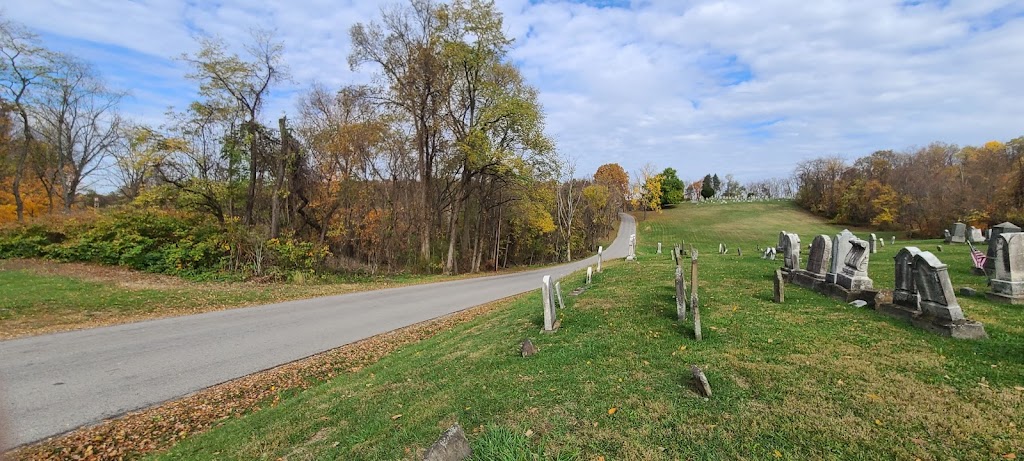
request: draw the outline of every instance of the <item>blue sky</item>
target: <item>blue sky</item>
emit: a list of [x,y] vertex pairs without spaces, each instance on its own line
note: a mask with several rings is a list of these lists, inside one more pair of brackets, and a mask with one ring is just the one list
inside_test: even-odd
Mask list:
[[[1024,136],[1024,110],[1019,89],[1024,73],[1024,2],[993,0],[954,1],[724,0],[553,1],[498,0],[508,35],[516,39],[509,56],[538,90],[547,114],[547,128],[562,155],[576,160],[578,175],[589,175],[602,163],[616,162],[633,172],[646,165],[675,168],[683,179],[695,180],[708,173],[733,174],[742,181],[789,175],[799,161],[835,153],[851,159],[882,149],[902,150],[936,141],[973,145]],[[122,0],[35,0],[7,3],[2,14],[40,34],[48,47],[90,60],[113,86],[131,92],[121,108],[128,117],[159,126],[169,106],[182,108],[196,97],[196,85],[185,78],[188,69],[174,57],[196,50],[195,33],[214,34],[241,46],[251,26],[275,29],[284,46],[293,81],[277,90],[265,118],[295,113],[295,98],[316,81],[331,87],[371,80],[372,69],[348,69],[349,27],[377,18],[380,2],[320,0],[291,2]]]

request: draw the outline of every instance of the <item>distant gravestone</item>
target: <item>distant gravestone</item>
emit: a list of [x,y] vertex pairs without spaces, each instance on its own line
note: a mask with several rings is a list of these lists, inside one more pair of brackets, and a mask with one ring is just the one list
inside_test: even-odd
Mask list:
[[949,243],[966,243],[966,238],[967,228],[966,224],[959,222],[953,224],[950,230],[950,238]]
[[853,238],[850,242],[852,246],[845,260],[843,269],[837,276],[837,284],[846,289],[852,291],[860,291],[872,288],[873,282],[868,276],[868,260],[869,262],[868,242],[864,240]]
[[913,274],[913,270],[915,262],[914,257],[921,252],[917,247],[905,247],[898,252],[894,257],[895,271],[895,288],[893,292],[893,303],[903,307],[908,308],[914,311],[920,311],[920,306],[915,285]]
[[777,253],[775,248],[769,248],[769,257],[772,261],[776,260],[776,255]]
[[720,243],[718,253],[720,254],[724,254],[726,250],[725,247],[724,243]]
[[742,251],[740,247],[737,247],[737,255],[738,257],[742,257]]
[[556,298],[558,303],[558,309],[564,309],[565,306],[561,292],[560,285],[560,281],[556,281],[554,285]]
[[878,242],[882,248],[884,248],[886,244],[885,245],[885,240],[884,238],[880,238],[879,240],[878,238]]
[[781,269],[776,269],[773,281],[774,288],[773,297],[773,301],[776,303],[784,303],[784,289],[785,291],[784,277]]
[[985,241],[985,238],[981,230],[971,225],[968,230],[968,234],[967,236],[971,243],[981,243]]
[[847,256],[852,247],[850,240],[856,238],[849,230],[845,229],[834,237],[832,243],[832,253],[828,273],[827,271],[825,281],[828,283],[837,283],[837,275],[841,272]]
[[469,443],[461,427],[457,423],[443,433],[441,437],[428,449],[424,455],[424,461],[461,461],[472,456],[472,451]]
[[662,254],[662,244],[663,243],[659,242],[657,244],[657,254]]
[[868,241],[869,243],[869,250],[871,254],[876,254],[877,252],[877,246],[878,244],[877,239],[878,241],[876,234],[872,233],[871,233]]
[[676,300],[677,310],[677,320],[682,321],[686,319],[686,295],[685,280],[682,269],[681,267],[677,266],[675,273]]
[[984,268],[986,272],[991,273],[995,270],[996,250],[998,236],[1004,233],[1017,233],[1022,231],[1022,229],[1014,224],[1009,222],[1003,222],[1003,223],[993,226],[989,229],[989,234],[987,253],[987,259]]
[[586,283],[586,285],[591,285],[592,281],[593,271],[593,267],[591,266],[587,268]]
[[895,245],[895,242],[896,238],[897,237],[893,236],[892,235],[890,244]]
[[602,271],[603,249],[603,246],[599,246],[598,252],[597,271],[599,273],[603,272]]
[[950,243],[952,238],[952,235],[948,229],[944,229],[943,231],[944,237],[944,242],[946,243]]
[[699,394],[705,397],[711,397],[712,393],[710,385],[703,371],[695,365],[691,365],[691,373],[694,379],[694,382]]
[[1012,233],[1000,232],[995,239],[996,255],[994,263],[995,272],[988,295],[989,299],[1016,304],[1024,304],[1024,233],[1016,232]]

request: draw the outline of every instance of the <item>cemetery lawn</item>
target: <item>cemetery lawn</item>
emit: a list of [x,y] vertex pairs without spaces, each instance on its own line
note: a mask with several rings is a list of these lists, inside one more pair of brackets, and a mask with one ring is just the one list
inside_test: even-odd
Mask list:
[[171,276],[146,273],[115,267],[77,263],[61,263],[45,260],[0,260],[0,340],[36,334],[99,326],[285,301],[453,279],[437,275],[355,276],[344,278],[337,277],[317,282],[297,283],[194,282]]
[[[993,303],[981,297],[959,297],[967,317],[984,322],[989,339],[975,342],[939,337],[868,309],[849,306],[796,286],[787,286],[785,304],[772,304],[772,273],[782,262],[761,260],[754,245],[775,245],[779,230],[799,233],[805,246],[819,233],[833,235],[840,230],[783,202],[743,204],[683,205],[638,222],[638,263],[614,262],[594,278],[595,285],[578,297],[566,296],[568,308],[561,312],[562,327],[556,334],[540,334],[542,315],[539,291],[510,301],[507,306],[396,351],[377,362],[303,390],[285,390],[257,411],[224,421],[208,432],[189,436],[157,459],[416,459],[449,425],[458,422],[466,429],[478,460],[591,459],[1013,459],[1024,454],[1024,308]],[[693,340],[692,323],[675,321],[673,264],[667,248],[680,239],[700,249],[700,292],[704,341]],[[985,290],[985,278],[971,275],[968,248],[963,245],[945,245],[938,257],[949,266],[954,286]],[[940,241],[898,241],[871,256],[870,273],[877,287],[893,287],[892,257],[902,245],[913,244],[932,252]],[[692,390],[691,364],[704,368],[715,395],[703,399]],[[541,351],[530,358],[519,357],[519,341],[529,337]],[[563,279],[565,294],[583,283],[582,274]],[[665,242],[666,254],[655,255],[657,241]],[[720,242],[731,248],[728,255],[716,254]]]

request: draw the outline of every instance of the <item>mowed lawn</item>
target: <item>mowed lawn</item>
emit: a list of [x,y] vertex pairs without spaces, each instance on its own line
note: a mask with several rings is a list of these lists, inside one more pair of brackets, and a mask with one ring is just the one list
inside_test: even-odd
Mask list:
[[[210,431],[187,438],[159,459],[417,459],[445,428],[457,421],[466,429],[478,460],[581,459],[1012,459],[1024,452],[1024,307],[996,304],[979,297],[959,299],[967,316],[983,322],[991,339],[975,342],[939,337],[868,309],[850,306],[793,286],[787,287],[786,304],[772,304],[772,273],[782,262],[761,260],[754,246],[775,245],[779,230],[799,233],[805,247],[819,233],[833,235],[840,230],[783,202],[747,204],[684,205],[638,222],[638,262],[609,263],[592,288],[577,297],[565,296],[569,307],[561,312],[562,327],[556,334],[539,334],[542,318],[539,292],[509,303],[505,308],[398,351],[376,363],[302,391],[288,391],[247,416],[226,421]],[[691,322],[676,322],[670,245],[681,240],[700,249],[702,342],[694,341]],[[908,242],[899,240],[871,256],[870,274],[879,287],[892,287],[892,256],[906,243],[934,252],[941,240]],[[985,288],[985,277],[972,276],[966,247],[945,245],[938,257],[949,265],[955,287]],[[691,364],[704,368],[715,394],[707,400],[692,389]],[[529,336],[541,351],[530,358],[519,357],[519,341]],[[566,293],[584,282],[579,273],[562,281]],[[717,255],[718,243],[729,245],[729,255]],[[665,254],[654,254],[658,240],[665,244]],[[866,230],[850,229],[866,238]]]

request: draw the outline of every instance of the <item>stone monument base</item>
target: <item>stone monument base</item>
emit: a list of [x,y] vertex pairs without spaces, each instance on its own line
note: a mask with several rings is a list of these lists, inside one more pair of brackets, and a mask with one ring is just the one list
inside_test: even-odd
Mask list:
[[793,271],[789,274],[789,282],[804,288],[820,292],[820,286],[825,284],[823,277],[819,278],[813,273],[802,270],[799,270]]
[[876,310],[886,315],[908,321],[914,326],[939,335],[953,338],[975,340],[988,338],[982,323],[967,319],[953,321],[940,319],[932,315],[926,313],[915,311],[909,308],[894,304],[884,303],[876,306]]
[[839,285],[835,284],[823,283],[818,290],[821,293],[845,303],[849,303],[858,300],[862,300],[866,302],[869,307],[874,307],[876,303],[875,300],[879,292],[873,289],[859,290],[849,290]]
[[561,321],[560,320],[556,320],[551,330],[547,330],[542,328],[541,333],[546,333],[550,334],[555,333],[559,330]]
[[995,293],[990,291],[986,293],[986,297],[990,300],[1009,304],[1018,305],[1024,305],[1024,296],[1020,297],[1009,296],[999,293]]

